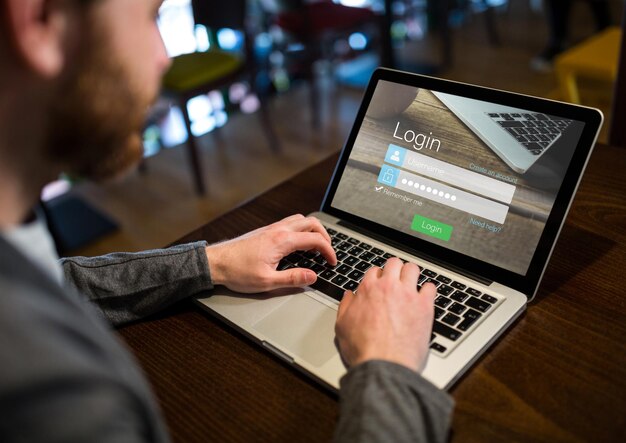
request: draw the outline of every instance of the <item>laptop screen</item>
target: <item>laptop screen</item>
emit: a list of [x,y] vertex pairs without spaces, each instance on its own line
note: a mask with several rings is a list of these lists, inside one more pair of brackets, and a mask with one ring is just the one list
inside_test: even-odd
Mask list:
[[522,276],[528,271],[586,124],[581,121],[541,112],[383,80],[378,80],[372,93],[350,149],[334,179],[335,186],[330,206],[354,217],[365,220]]

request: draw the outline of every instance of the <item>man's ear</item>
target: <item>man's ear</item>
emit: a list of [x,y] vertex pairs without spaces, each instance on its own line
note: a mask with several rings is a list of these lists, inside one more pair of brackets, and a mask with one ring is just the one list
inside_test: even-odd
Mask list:
[[60,73],[63,68],[64,60],[64,43],[68,17],[67,7],[63,7],[63,2],[55,0],[6,0],[6,24],[8,28],[8,32],[16,54],[26,66],[40,76],[49,77],[54,77]]

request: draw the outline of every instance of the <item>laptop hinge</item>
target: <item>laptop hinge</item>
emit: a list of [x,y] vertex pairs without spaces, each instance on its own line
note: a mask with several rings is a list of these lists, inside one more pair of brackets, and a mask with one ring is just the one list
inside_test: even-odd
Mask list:
[[340,220],[337,224],[357,232],[366,236],[371,237],[383,243],[389,244],[390,246],[438,265],[450,270],[451,271],[464,276],[487,286],[490,285],[494,281],[467,271],[438,259],[432,257],[426,254],[417,251],[400,243],[394,241],[381,235],[367,230],[344,220]]

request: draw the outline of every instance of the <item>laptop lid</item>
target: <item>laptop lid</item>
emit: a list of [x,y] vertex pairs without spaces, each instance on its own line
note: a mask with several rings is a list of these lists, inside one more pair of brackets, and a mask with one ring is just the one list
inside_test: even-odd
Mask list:
[[[346,225],[411,253],[486,282],[495,281],[532,297],[535,293],[596,140],[603,117],[599,110],[544,99],[385,69],[377,69],[372,76],[353,127],[341,154],[321,208],[323,212],[341,218]],[[478,100],[488,114],[491,103],[497,121],[502,121],[499,110],[515,108],[541,123],[534,128],[566,124],[567,128],[549,142],[549,148],[524,172],[514,171],[484,138],[490,135],[485,131],[480,136],[438,98],[439,93],[455,97],[456,102]]]

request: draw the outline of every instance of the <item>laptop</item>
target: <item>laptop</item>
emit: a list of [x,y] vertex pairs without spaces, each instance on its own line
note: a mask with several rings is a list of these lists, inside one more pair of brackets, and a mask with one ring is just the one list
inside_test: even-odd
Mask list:
[[445,105],[514,171],[523,174],[568,130],[571,120],[558,116],[554,116],[536,112],[530,112],[523,109],[486,102],[434,91],[433,94]]
[[[319,277],[312,287],[259,294],[238,294],[220,287],[197,299],[197,304],[285,361],[333,390],[346,370],[335,346],[334,323],[339,302],[345,289],[358,290],[359,281],[371,266],[383,266],[392,255],[417,264],[422,269],[418,287],[428,280],[438,286],[431,348],[423,376],[439,388],[447,389],[512,325],[535,295],[598,134],[603,117],[599,110],[387,69],[377,69],[372,76],[319,211],[313,213],[327,228],[340,263],[332,269],[316,251],[297,251],[282,259],[278,268],[305,267],[315,270]],[[455,103],[482,101],[510,114],[544,115],[567,121],[569,125],[525,173],[514,171],[484,138],[488,131],[479,136],[465,124],[442,94],[453,97]]]

